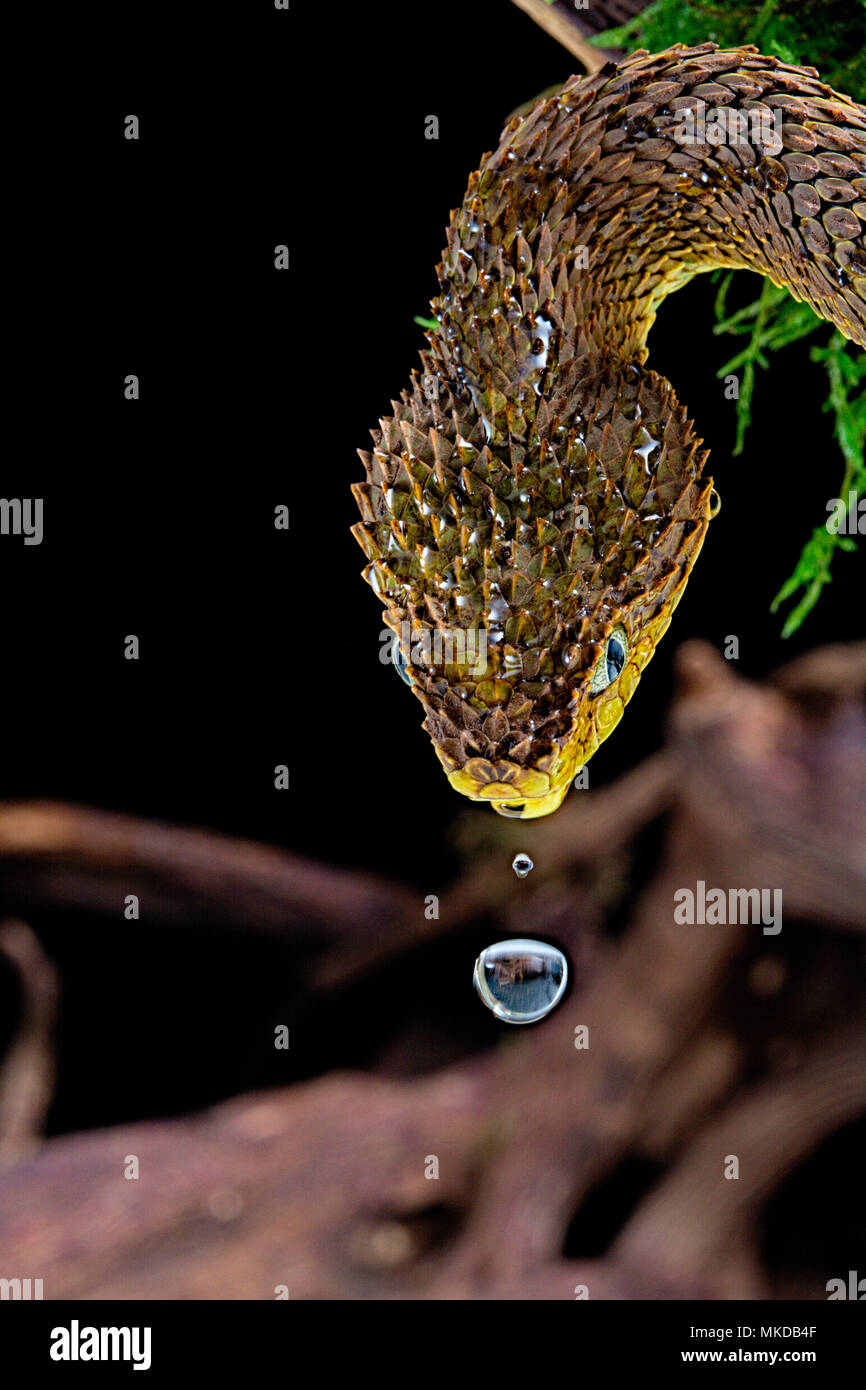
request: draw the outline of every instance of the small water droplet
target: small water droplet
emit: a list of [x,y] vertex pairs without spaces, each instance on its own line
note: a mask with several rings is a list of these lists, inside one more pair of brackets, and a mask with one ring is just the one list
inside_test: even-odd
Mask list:
[[547,365],[549,340],[553,329],[552,321],[540,316],[535,319],[532,329],[532,337],[531,354],[527,361],[532,368],[543,368]]
[[512,862],[512,867],[516,875],[520,878],[525,878],[534,869],[534,864],[531,858],[525,853],[518,853]]
[[567,983],[567,962],[561,951],[543,942],[529,939],[511,939],[493,944],[484,950],[475,962],[473,978],[475,987],[482,1001],[500,1021],[515,1024],[528,1024],[544,1018],[561,1000]]
[[412,688],[413,683],[413,679],[404,656],[397,640],[393,640],[391,648],[391,657],[392,663],[403,681]]
[[649,465],[649,454],[656,448],[660,447],[660,442],[652,437],[643,425],[640,434],[640,446],[635,448],[634,453],[640,455],[645,465]]

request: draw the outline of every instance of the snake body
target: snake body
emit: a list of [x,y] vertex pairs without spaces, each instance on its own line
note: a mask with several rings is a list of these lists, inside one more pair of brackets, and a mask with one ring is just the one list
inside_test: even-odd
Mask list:
[[[509,816],[542,816],[558,808],[575,773],[616,726],[680,599],[716,505],[706,453],[670,384],[646,366],[646,338],[662,299],[701,272],[723,267],[755,270],[787,289],[855,342],[866,346],[866,110],[822,83],[814,69],[792,66],[748,48],[720,51],[708,44],[633,56],[566,85],[505,126],[498,147],[471,176],[463,204],[451,216],[433,309],[437,321],[409,385],[373,434],[373,452],[361,454],[368,478],[353,488],[363,520],[352,529],[369,559],[364,574],[383,602],[426,716],[424,723],[454,789]],[[684,121],[708,109],[728,115],[722,131],[693,127],[699,143],[683,141]],[[453,647],[453,633],[473,630],[485,636],[487,665]]]

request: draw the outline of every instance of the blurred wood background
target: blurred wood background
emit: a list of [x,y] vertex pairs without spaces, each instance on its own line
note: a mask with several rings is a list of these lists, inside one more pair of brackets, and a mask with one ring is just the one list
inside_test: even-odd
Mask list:
[[[429,921],[417,891],[226,837],[57,803],[0,805],[0,894],[9,914],[0,945],[21,978],[21,1024],[0,1076],[0,1248],[4,1272],[44,1278],[46,1298],[271,1298],[281,1285],[295,1298],[573,1298],[579,1285],[597,1298],[824,1298],[824,1268],[768,1268],[762,1254],[762,1216],[780,1185],[866,1110],[866,1037],[863,972],[866,919],[866,647],[855,645],[816,649],[759,686],[746,681],[708,645],[688,642],[677,654],[678,687],[666,747],[606,790],[573,796],[532,838],[536,869],[521,889],[519,921],[560,941],[572,961],[574,986],[562,1005],[540,1026],[504,1032],[500,1045],[438,1065],[436,1048],[410,1032],[396,1036],[378,1066],[241,1097],[191,1117],[40,1139],[53,1068],[54,971],[26,923],[28,912],[78,902],[115,916],[119,892],[142,891],[165,932],[188,920],[222,923],[244,941],[250,933],[297,934],[303,944],[307,1003],[362,993],[389,961],[418,958],[477,916],[495,915],[507,936],[515,884],[501,862],[526,836],[519,823],[466,819],[463,872]],[[674,893],[703,879],[708,886],[782,889],[783,931],[770,937],[757,925],[679,925],[674,920]],[[593,1193],[630,1158],[652,1164],[653,1179],[602,1255],[584,1260],[564,1256]],[[659,826],[658,849],[619,921],[609,871],[652,822]],[[837,1174],[856,1206],[854,1167]],[[122,1176],[128,1154],[139,1159],[139,1180]],[[738,1156],[739,1178],[723,1177],[728,1155]],[[588,1029],[589,1047],[575,1048],[577,1027]]]

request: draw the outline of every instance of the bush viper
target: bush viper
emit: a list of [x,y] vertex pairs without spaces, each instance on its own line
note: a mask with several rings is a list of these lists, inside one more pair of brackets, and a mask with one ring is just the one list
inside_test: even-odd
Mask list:
[[[353,487],[363,520],[352,529],[370,561],[363,574],[383,601],[438,756],[456,790],[507,815],[534,817],[556,810],[576,773],[617,724],[682,594],[716,505],[706,453],[670,384],[646,366],[646,339],[661,300],[700,272],[726,267],[756,270],[804,301],[856,343],[866,345],[866,110],[821,83],[815,69],[792,66],[748,48],[723,51],[707,45],[634,55],[567,84],[506,125],[497,148],[471,176],[463,204],[451,216],[433,309],[437,322],[408,387],[373,434],[373,452],[361,453],[368,480]],[[469,632],[484,640],[482,655],[458,640]]]

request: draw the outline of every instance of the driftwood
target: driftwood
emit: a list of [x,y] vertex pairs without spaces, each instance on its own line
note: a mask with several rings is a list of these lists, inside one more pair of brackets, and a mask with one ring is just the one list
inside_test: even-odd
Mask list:
[[618,55],[619,50],[601,48],[587,43],[587,37],[623,24],[645,7],[647,0],[593,0],[593,4],[580,7],[569,0],[513,0],[514,4],[576,59],[587,73],[596,72],[610,57]]
[[54,1068],[53,1032],[58,991],[57,977],[53,966],[44,953],[36,936],[24,923],[12,921],[0,925],[0,953],[13,964],[20,978],[22,998],[22,1021],[16,1038],[0,1069],[0,1168],[11,1166],[38,1145],[53,1092]]
[[[866,715],[866,649],[852,646],[813,652],[764,685],[752,685],[704,644],[689,644],[678,653],[679,687],[665,749],[606,791],[577,795],[533,836],[536,920],[556,920],[563,945],[585,964],[570,996],[540,1027],[509,1031],[502,1046],[414,1077],[337,1073],[279,1091],[243,1096],[198,1116],[55,1138],[20,1158],[0,1178],[0,1275],[43,1278],[46,1297],[170,1298],[376,1298],[600,1298],[827,1297],[820,1274],[783,1279],[763,1265],[755,1227],[767,1199],[827,1139],[866,1110],[866,1070],[861,935],[866,929]],[[309,995],[363,987],[372,972],[443,939],[492,909],[507,920],[510,885],[501,871],[502,855],[518,847],[519,826],[490,820],[498,867],[475,846],[434,922],[423,919],[416,894],[401,886],[348,875],[264,847],[85,810],[34,803],[0,809],[0,891],[18,913],[67,901],[84,885],[88,906],[113,912],[132,871],[162,894],[164,928],[199,911],[244,933],[261,930],[295,935],[309,947]],[[782,933],[765,935],[761,923],[686,925],[674,920],[674,894],[702,879],[711,887],[782,889]],[[564,1258],[580,1244],[581,1218],[599,1185],[634,1155],[656,1164],[659,1174],[599,1257]],[[640,892],[612,894],[602,866],[629,854],[636,836],[663,816],[663,850]],[[607,915],[625,905],[627,919],[613,936],[603,929]],[[138,1159],[138,1177],[124,1177],[131,1155]],[[575,1047],[577,1028],[587,1029],[588,1047]]]
[[552,37],[581,63],[586,72],[591,73],[601,67],[606,59],[602,51],[590,45],[584,36],[588,31],[588,27],[581,24],[579,16],[559,4],[551,5],[542,0],[513,0],[517,7],[524,11],[534,22]]

